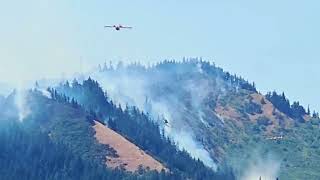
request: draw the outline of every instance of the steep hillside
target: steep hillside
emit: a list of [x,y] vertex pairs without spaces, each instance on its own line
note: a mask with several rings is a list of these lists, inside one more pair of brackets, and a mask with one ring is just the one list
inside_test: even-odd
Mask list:
[[40,180],[46,179],[51,180],[64,179],[77,180],[127,178],[132,177],[133,180],[137,178],[133,175],[118,171],[112,171],[106,168],[99,163],[102,157],[109,153],[113,154],[108,147],[94,142],[95,138],[90,138],[90,122],[89,125],[83,110],[71,107],[66,103],[61,103],[47,98],[37,91],[29,91],[26,94],[27,101],[30,105],[23,108],[32,108],[28,115],[21,122],[19,118],[19,108],[14,108],[16,103],[15,97],[17,92],[13,92],[9,97],[5,98],[4,103],[0,106],[1,110],[0,117],[0,179],[13,180],[25,179]]
[[95,123],[94,127],[95,131],[95,136],[99,143],[107,145],[114,149],[117,156],[106,156],[106,163],[108,167],[116,168],[116,167],[125,169],[125,170],[133,172],[137,171],[141,167],[145,169],[155,170],[161,173],[161,170],[165,170],[165,167],[161,163],[156,160],[139,148],[114,131],[97,121],[94,121]]
[[[234,179],[232,175],[218,174],[206,168],[199,162],[192,159],[186,154],[180,153],[174,145],[169,146],[176,153],[170,154],[164,154],[168,159],[172,159],[177,162],[180,160],[187,160],[189,164],[181,166],[169,163],[170,169],[162,171],[163,165],[139,148],[111,130],[107,131],[107,129],[100,123],[93,121],[98,116],[93,112],[87,111],[76,102],[63,95],[59,94],[54,90],[48,89],[44,96],[43,91],[35,90],[31,90],[24,93],[24,102],[25,106],[16,106],[17,102],[17,92],[13,92],[10,96],[5,99],[1,107],[0,120],[1,124],[0,131],[0,153],[1,165],[0,177],[7,179],[21,179],[21,175],[30,179],[143,179],[230,179]],[[128,171],[125,171],[120,168],[115,168],[114,163],[107,161],[106,157],[114,160],[119,159],[128,165]],[[119,141],[115,142],[107,142],[104,140],[111,140],[106,135],[111,135]],[[118,117],[126,118],[123,112],[114,107],[117,112]],[[160,142],[163,141],[162,148],[168,150],[165,140],[160,138]],[[26,111],[24,118],[20,119],[20,111]],[[38,166],[43,166],[38,163],[45,163],[44,169],[35,168]],[[180,167],[189,167],[194,169],[189,171]],[[14,172],[19,171],[19,173],[13,174],[8,174],[8,170]],[[18,160],[19,155],[22,161],[26,159],[25,163]],[[47,157],[47,153],[55,153]],[[145,137],[148,142],[152,139]],[[6,146],[7,142],[13,145]],[[138,157],[139,162],[133,158]],[[123,164],[125,170],[127,165]],[[24,133],[28,136],[24,138]],[[122,143],[119,147],[117,143]],[[156,158],[160,158],[159,153]],[[124,145],[125,149],[120,148]],[[9,128],[5,128],[8,124]]]
[[[0,179],[50,179],[54,180],[61,179],[126,179],[155,179],[159,178],[170,179],[184,179],[182,175],[175,173],[170,174],[163,172],[146,171],[143,167],[138,169],[140,171],[131,173],[117,169],[106,167],[106,157],[118,157],[117,152],[107,144],[99,143],[95,137],[95,129],[93,128],[95,115],[87,112],[74,102],[69,102],[66,97],[53,93],[51,94],[52,98],[43,95],[43,91],[31,90],[24,93],[23,97],[25,102],[25,106],[16,106],[18,96],[16,91],[6,98],[1,106],[0,121],[0,141],[2,145],[0,148]],[[27,108],[28,114],[22,119],[19,118],[20,111],[25,111]],[[146,167],[150,164],[145,165],[143,161],[139,162]]]
[[[311,151],[307,154],[300,149],[310,142],[303,137],[307,134],[298,134],[302,131],[311,132],[306,129],[309,123],[317,122],[318,116],[309,114],[298,102],[290,103],[284,95],[271,94],[263,95],[256,90],[254,83],[250,83],[242,78],[224,71],[220,68],[211,63],[195,60],[185,60],[184,62],[164,61],[148,68],[138,64],[133,64],[126,66],[120,63],[116,67],[106,65],[90,76],[100,83],[113,103],[119,103],[123,106],[136,106],[151,116],[154,121],[160,125],[160,130],[168,137],[177,143],[180,149],[185,149],[193,157],[201,160],[207,167],[216,168],[225,164],[232,165],[237,172],[238,178],[243,178],[250,167],[251,159],[262,159],[268,162],[269,156],[276,157],[276,163],[280,166],[274,166],[272,177],[279,175],[281,179],[289,179],[293,177],[307,177],[311,179],[316,179],[318,175],[305,158],[312,159],[312,164],[317,164],[318,160],[317,152]],[[103,116],[111,128],[118,120],[113,121],[113,116]],[[73,96],[83,102],[83,96]],[[296,140],[290,140],[294,137],[300,137]],[[293,168],[302,168],[299,172]],[[291,148],[287,148],[289,143]],[[254,153],[256,157],[251,157]],[[292,157],[287,157],[288,153]],[[98,109],[88,107],[90,109]]]
[[110,171],[104,167],[90,161],[80,158],[64,145],[61,143],[56,143],[51,140],[47,134],[31,129],[24,124],[13,119],[5,119],[1,116],[0,123],[0,179],[9,180],[56,180],[60,179],[81,180],[102,179],[127,178],[131,176],[131,175],[117,171]]
[[150,119],[149,115],[142,112],[134,106],[127,106],[123,109],[122,106],[116,106],[113,102],[101,88],[97,82],[89,78],[81,84],[74,80],[71,85],[67,82],[61,85],[54,90],[49,90],[56,94],[60,93],[65,95],[71,99],[71,103],[77,101],[88,111],[95,113],[98,119],[104,119],[110,128],[120,134],[143,150],[157,159],[170,171],[181,175],[185,178],[198,179],[234,179],[232,171],[228,168],[222,167],[218,169],[218,172],[214,172],[211,168],[205,166],[201,161],[194,159],[184,150],[178,150],[176,143],[169,138],[164,136],[163,132],[160,128],[158,123]]

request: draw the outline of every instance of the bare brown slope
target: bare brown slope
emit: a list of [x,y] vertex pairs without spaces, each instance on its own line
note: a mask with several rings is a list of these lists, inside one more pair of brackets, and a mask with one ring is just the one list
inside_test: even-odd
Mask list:
[[[234,98],[229,99],[229,104],[224,106],[218,103],[217,108],[216,106],[215,111],[219,117],[226,119],[235,120],[234,122],[239,126],[237,127],[243,127],[241,119],[248,117],[250,121],[256,123],[258,119],[264,117],[270,119],[270,124],[266,128],[265,135],[272,135],[277,132],[277,129],[282,128],[290,128],[293,124],[294,120],[289,117],[275,108],[273,104],[269,101],[268,101],[266,97],[258,93],[253,93],[246,96],[231,96]],[[242,112],[236,109],[237,106],[244,108],[246,100],[247,102],[251,101],[257,105],[261,106],[261,113],[249,114],[251,113]]]
[[119,157],[106,157],[107,161],[106,162],[107,166],[112,168],[121,167],[128,171],[134,171],[138,170],[139,166],[141,166],[145,168],[149,168],[151,170],[155,170],[160,171],[165,168],[161,163],[149,155],[132,143],[127,140],[123,137],[114,131],[100,123],[96,121],[93,127],[96,132],[95,136],[99,143],[108,145],[114,149]]
[[[280,119],[282,119],[284,123],[283,126],[283,128],[289,128],[290,126],[294,121],[294,120],[289,117],[275,108],[273,104],[269,101],[262,95],[257,93],[251,94],[251,96],[252,98],[253,96],[253,102],[262,105],[262,113],[260,114],[250,115],[250,119],[254,121],[257,121],[258,118],[263,116],[268,118],[272,123],[272,125],[268,126],[267,130],[269,134],[272,134],[272,130],[279,128],[281,126],[280,123]],[[261,104],[262,98],[265,103],[263,104]]]

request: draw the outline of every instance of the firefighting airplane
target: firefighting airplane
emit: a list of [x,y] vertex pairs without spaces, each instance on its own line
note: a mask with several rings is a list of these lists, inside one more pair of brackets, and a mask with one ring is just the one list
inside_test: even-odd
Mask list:
[[128,26],[117,25],[113,25],[111,26],[103,26],[106,28],[114,28],[116,31],[120,31],[122,29],[132,29],[132,27]]

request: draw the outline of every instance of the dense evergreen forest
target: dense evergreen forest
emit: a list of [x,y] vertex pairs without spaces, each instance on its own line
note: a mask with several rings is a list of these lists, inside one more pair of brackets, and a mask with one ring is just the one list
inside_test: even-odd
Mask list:
[[289,99],[286,97],[284,93],[280,94],[276,94],[278,93],[274,91],[271,93],[272,92],[267,93],[266,98],[271,102],[272,102],[275,107],[282,112],[292,118],[300,122],[304,122],[305,121],[304,118],[305,115],[309,115],[313,117],[314,118],[319,118],[319,114],[317,112],[313,111],[312,115],[308,106],[307,110],[301,105],[300,105],[299,101],[294,101],[291,105]]
[[128,177],[128,179],[137,179],[132,175],[130,175],[122,171],[118,170],[111,171],[102,166],[92,162],[84,160],[81,158],[75,155],[64,145],[60,143],[54,143],[49,139],[48,135],[36,130],[28,128],[22,123],[14,119],[8,120],[0,119],[0,175],[1,179],[10,180],[23,180],[21,179],[30,180],[51,180],[72,179],[77,180],[84,179],[82,180],[97,179],[120,179]]
[[63,97],[70,97],[72,103],[77,102],[88,111],[95,113],[97,118],[101,120],[105,119],[109,126],[111,128],[121,134],[144,150],[160,160],[174,173],[181,174],[186,178],[199,179],[234,179],[231,169],[225,168],[220,169],[218,173],[216,173],[211,169],[205,166],[201,161],[194,159],[185,151],[179,150],[173,141],[165,137],[161,132],[158,124],[151,120],[149,116],[135,107],[126,106],[124,108],[119,105],[115,105],[109,98],[106,92],[104,93],[98,82],[90,78],[81,84],[74,80],[71,85],[67,81],[65,84],[61,84],[56,90],[51,89],[50,92],[63,94]]
[[[7,180],[24,179],[106,179],[226,179],[234,179],[232,172],[220,171],[217,173],[203,165],[200,161],[191,158],[187,152],[178,150],[175,144],[171,140],[166,138],[161,134],[157,125],[148,118],[148,116],[133,107],[123,109],[116,106],[109,101],[97,83],[89,78],[83,85],[73,86],[83,90],[78,91],[85,94],[95,103],[89,105],[99,105],[98,108],[92,109],[78,102],[74,99],[53,89],[48,89],[51,95],[50,99],[44,96],[37,89],[28,91],[27,102],[33,111],[22,122],[18,121],[17,110],[14,106],[16,91],[6,98],[2,98],[1,102],[0,125],[0,177]],[[108,114],[112,128],[122,134],[128,139],[135,143],[161,161],[170,169],[170,172],[159,172],[140,169],[134,173],[126,172],[120,169],[113,170],[105,167],[101,160],[108,153],[112,153],[112,150],[107,147],[97,144],[94,139],[91,126],[94,119],[102,121],[102,116],[107,117]],[[89,88],[84,92],[84,87]],[[100,101],[100,103],[95,102],[95,100]],[[104,103],[102,107],[101,102]]]
[[[100,66],[98,70],[90,76],[98,81],[107,92],[109,97],[123,105],[126,103],[137,106],[145,112],[149,112],[154,119],[166,130],[166,122],[169,126],[169,130],[176,129],[176,131],[165,131],[174,137],[182,130],[186,131],[209,152],[211,157],[219,163],[224,162],[241,170],[235,172],[245,171],[245,165],[239,165],[239,154],[245,158],[251,155],[254,149],[276,154],[282,157],[286,157],[287,162],[282,162],[281,173],[281,180],[290,177],[304,177],[303,173],[310,170],[310,174],[316,173],[309,163],[316,165],[318,161],[318,153],[308,148],[302,150],[310,134],[300,134],[295,130],[300,128],[304,130],[309,124],[318,118],[318,114],[303,106],[298,102],[289,101],[285,94],[269,93],[265,96],[255,88],[255,83],[251,83],[238,75],[233,75],[216,66],[211,62],[207,62],[200,59],[186,59],[179,61],[169,60],[146,66],[136,63],[125,65],[121,63],[115,65],[111,63]],[[185,141],[177,135],[175,141],[181,145]],[[275,141],[269,141],[274,137],[281,137],[282,139]],[[273,142],[278,149],[275,153],[275,148],[269,148]],[[186,145],[186,149],[190,150],[190,146]],[[295,170],[301,168],[300,173]],[[163,118],[169,120],[164,122]],[[294,137],[299,137],[293,141]],[[289,143],[291,148],[287,148]],[[159,121],[156,116],[160,117]]]
[[[132,104],[124,106],[115,103],[108,91],[104,91],[96,80],[89,78],[80,83],[76,79],[71,82],[67,81],[45,91],[37,83],[35,89],[26,92],[25,105],[28,111],[23,121],[19,121],[19,110],[16,104],[17,96],[16,90],[7,97],[0,96],[0,179],[12,180],[19,179],[85,179],[183,179],[201,179],[231,180],[235,179],[234,170],[220,161],[218,171],[214,171],[198,159],[193,159],[186,150],[178,149],[178,143],[164,135],[163,126],[158,124],[164,121],[163,117],[156,119],[147,111],[143,111]],[[265,145],[266,149],[276,149],[288,159],[284,168],[286,173],[295,175],[289,166],[299,167],[302,162],[307,162],[314,167],[318,165],[317,150],[318,135],[313,137],[308,132],[316,133],[319,125],[319,114],[303,107],[299,102],[290,103],[285,94],[269,93],[264,97],[273,104],[273,108],[282,112],[296,121],[299,125],[294,127],[290,127],[284,131],[285,140],[276,143],[266,140],[264,136],[259,136],[260,131],[250,131],[251,127],[269,126],[269,123],[261,123],[264,117],[257,120],[257,125],[247,120],[250,115],[258,115],[263,113],[262,106],[266,103],[263,99],[253,104],[251,94],[258,94],[254,83],[250,83],[242,78],[231,74],[207,62],[197,60],[184,62],[166,61],[157,64],[150,68],[137,64],[132,64],[125,67],[120,63],[115,68],[111,65],[100,67],[100,71],[116,76],[125,71],[128,75],[140,74],[135,77],[151,77],[157,80],[145,86],[153,93],[149,98],[165,98],[169,94],[180,102],[174,105],[189,110],[175,113],[187,113],[188,123],[196,123],[202,117],[207,124],[201,122],[199,127],[200,140],[210,148],[218,147],[218,158],[227,157],[231,151],[238,162],[240,154],[250,153],[253,142],[260,146]],[[93,120],[97,120],[114,130],[162,163],[169,171],[156,172],[141,168],[135,173],[126,172],[122,169],[112,169],[105,166],[106,155],[111,156],[116,156],[116,152],[110,147],[98,143],[94,136]],[[193,80],[197,86],[203,82],[213,82],[204,87],[211,90],[201,102],[202,106],[195,106],[192,102],[192,94],[198,91],[188,91],[179,87],[189,80]],[[236,117],[238,121],[222,120],[215,113],[215,107],[231,106],[242,116]],[[307,161],[302,161],[307,150],[314,158]],[[243,129],[232,122],[243,122],[248,130]],[[302,151],[299,147],[310,140],[306,151]],[[196,116],[201,107],[203,116]],[[239,145],[233,142],[239,139]],[[145,97],[147,105],[149,97]],[[258,142],[255,138],[261,138]],[[250,143],[247,147],[248,138]],[[298,141],[296,137],[302,139]]]
[[[0,117],[0,179],[11,180],[19,180],[23,179],[30,180],[41,180],[46,179],[51,180],[66,179],[70,180],[115,179],[183,179],[180,174],[171,174],[163,172],[149,171],[141,169],[136,173],[129,173],[119,169],[113,170],[105,167],[103,163],[93,158],[106,153],[107,147],[98,146],[93,141],[89,119],[93,118],[92,114],[83,111],[80,106],[75,106],[70,102],[63,100],[62,96],[54,96],[60,101],[45,98],[38,90],[28,92],[29,103],[37,111],[32,113],[21,122],[18,118],[16,109],[12,108],[15,92],[2,102]],[[38,109],[45,104],[50,109],[57,109],[60,113],[54,111],[50,112],[47,108]],[[78,118],[75,118],[75,112]],[[82,119],[79,117],[85,115]],[[68,114],[69,117],[64,116]],[[64,121],[63,119],[69,119]]]

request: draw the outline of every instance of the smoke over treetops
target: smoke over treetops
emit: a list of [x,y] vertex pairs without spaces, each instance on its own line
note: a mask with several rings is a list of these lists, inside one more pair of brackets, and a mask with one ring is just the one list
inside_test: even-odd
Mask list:
[[[224,71],[220,68],[211,63],[195,59],[180,62],[164,61],[147,67],[136,63],[127,65],[120,63],[116,66],[110,65],[99,66],[96,70],[83,74],[68,79],[70,83],[75,78],[81,81],[90,77],[100,85],[113,103],[119,104],[123,107],[130,106],[135,106],[149,115],[153,121],[160,125],[160,131],[175,142],[179,148],[187,151],[193,158],[201,160],[205,165],[215,170],[226,164],[239,171],[238,178],[243,179],[257,178],[261,176],[276,177],[283,169],[290,166],[294,160],[290,159],[286,167],[282,167],[279,162],[273,158],[246,158],[248,154],[262,144],[262,148],[282,157],[289,150],[282,150],[288,145],[285,140],[279,140],[277,144],[267,138],[282,132],[286,138],[290,132],[289,128],[293,128],[294,119],[290,119],[286,114],[280,113],[272,103],[264,96],[257,92],[255,86],[242,78]],[[46,90],[47,86],[55,87],[60,82],[64,83],[67,79],[52,80],[40,80],[38,89],[44,96],[51,97]],[[20,117],[24,117],[28,112],[22,97],[18,95],[16,104],[19,110]],[[239,160],[239,164],[229,162]],[[286,168],[286,172],[291,172],[289,168]],[[88,101],[91,97],[85,97]],[[108,117],[103,120],[108,121]],[[300,151],[295,149],[295,153]]]
[[212,112],[215,98],[240,85],[239,82],[233,82],[231,79],[227,84],[223,78],[225,74],[222,70],[207,62],[203,62],[195,59],[187,62],[172,62],[166,61],[150,67],[146,67],[139,64],[124,65],[120,63],[114,68],[112,65],[101,67],[99,71],[89,75],[99,82],[113,100],[123,105],[134,105],[151,115],[154,120],[160,123],[166,135],[173,139],[177,143],[181,149],[187,150],[193,157],[202,161],[208,166],[216,170],[217,166],[214,159],[214,152],[210,151],[212,143],[207,141],[214,141],[214,139],[209,140],[208,137],[203,136],[203,132],[209,132],[212,126],[219,127],[224,125]]

